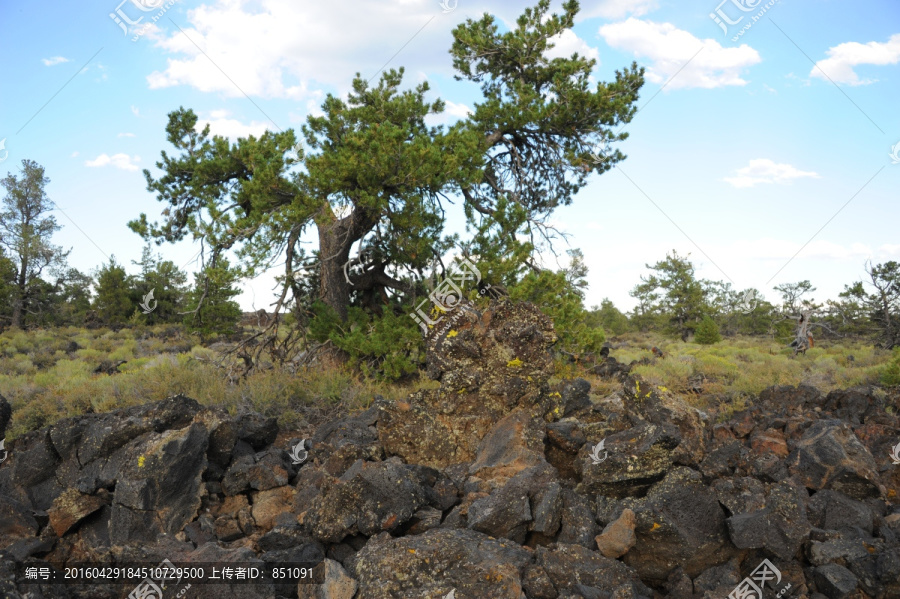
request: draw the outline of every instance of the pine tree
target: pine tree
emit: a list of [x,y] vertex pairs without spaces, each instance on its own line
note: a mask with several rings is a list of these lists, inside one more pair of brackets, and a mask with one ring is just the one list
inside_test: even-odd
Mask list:
[[[375,315],[385,309],[407,311],[422,297],[412,275],[421,275],[447,248],[444,226],[451,194],[460,194],[468,224],[477,227],[481,221],[493,222],[503,242],[504,263],[491,263],[492,275],[508,288],[528,272],[540,278],[543,269],[533,263],[543,249],[533,245],[518,267],[512,261],[516,236],[544,239],[549,245],[554,236],[550,220],[557,207],[569,205],[591,174],[603,174],[626,157],[617,150],[598,161],[594,155],[598,144],[626,139],[620,129],[634,117],[645,71],[635,63],[617,71],[609,81],[592,81],[597,61],[577,54],[547,60],[546,55],[559,37],[574,26],[580,3],[566,0],[559,15],[550,13],[550,0],[539,0],[518,18],[514,29],[502,33],[491,15],[457,25],[449,55],[459,77],[481,85],[482,95],[471,114],[449,127],[428,127],[425,119],[446,109],[443,100],[428,101],[428,83],[403,89],[403,70],[388,69],[373,86],[358,73],[346,97],[327,96],[320,116],[310,116],[301,130],[307,151],[295,153],[298,137],[294,131],[272,132],[231,141],[199,128],[196,113],[185,108],[170,113],[166,133],[176,152],[163,152],[159,177],[144,171],[148,187],[164,205],[159,222],[151,222],[145,213],[128,225],[145,239],[175,243],[189,235],[206,242],[212,250],[238,249],[243,276],[253,276],[258,265],[285,261],[283,283],[291,293],[306,291],[292,276],[301,270],[301,248],[312,240],[318,244],[316,275],[316,299],[327,305],[340,322],[346,322],[353,306]],[[367,247],[376,258],[366,268],[347,276],[345,265]],[[298,303],[287,294],[278,309]],[[581,299],[568,281],[573,303]]]
[[709,345],[717,343],[722,340],[718,326],[710,316],[706,315],[697,325],[695,330],[694,341],[700,344]]
[[194,286],[187,294],[185,301],[187,313],[182,317],[187,330],[195,331],[207,336],[217,334],[233,334],[242,315],[240,305],[231,299],[240,294],[240,289],[236,288],[238,276],[224,257],[219,257],[215,266],[209,266],[195,276]]
[[113,255],[108,263],[101,267],[96,276],[96,296],[94,300],[94,308],[106,324],[124,324],[133,313],[137,307],[132,299],[134,283],[133,278],[128,275],[123,267],[117,264]]
[[139,305],[152,293],[152,300],[148,299],[150,311],[142,309],[146,324],[178,322],[182,320],[182,312],[186,311],[185,301],[187,278],[187,274],[178,268],[174,262],[165,260],[159,255],[154,256],[149,244],[143,248],[141,260],[133,263],[141,268],[141,273],[136,279],[132,292],[132,302]]

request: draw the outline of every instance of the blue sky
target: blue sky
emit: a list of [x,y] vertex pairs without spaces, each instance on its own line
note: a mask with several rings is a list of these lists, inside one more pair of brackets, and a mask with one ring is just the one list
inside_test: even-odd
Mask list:
[[[634,307],[628,292],[670,249],[689,255],[703,278],[731,281],[736,289],[756,288],[775,301],[774,285],[808,279],[817,287],[816,300],[835,298],[845,285],[863,277],[865,261],[900,260],[898,190],[900,161],[900,4],[893,0],[836,1],[738,0],[602,0],[584,3],[575,28],[560,39],[554,52],[586,54],[599,60],[593,77],[603,81],[634,60],[646,67],[648,75],[627,140],[619,147],[629,158],[604,175],[594,176],[570,206],[555,213],[554,222],[585,255],[590,271],[587,304],[609,297],[623,310]],[[163,208],[146,189],[142,168],[155,172],[161,150],[172,151],[164,137],[167,114],[181,106],[191,108],[217,133],[231,137],[299,127],[329,93],[345,96],[356,71],[373,78],[382,66],[405,67],[408,86],[426,79],[448,108],[433,124],[460,119],[480,98],[476,84],[454,81],[450,57],[451,29],[464,20],[489,11],[509,27],[528,1],[386,0],[379,2],[346,2],[147,0],[23,3],[0,0],[0,74],[0,141],[0,176],[18,169],[22,159],[33,159],[46,168],[49,197],[59,206],[57,244],[72,248],[70,265],[89,272],[112,255],[133,270],[144,244],[125,224],[145,211],[153,221]],[[245,309],[269,307],[273,279],[265,274],[245,284],[240,302]],[[192,273],[199,244],[162,245],[161,253]],[[452,214],[451,229],[461,227],[460,215]],[[127,25],[127,35],[111,15]],[[545,266],[558,266],[548,255]]]

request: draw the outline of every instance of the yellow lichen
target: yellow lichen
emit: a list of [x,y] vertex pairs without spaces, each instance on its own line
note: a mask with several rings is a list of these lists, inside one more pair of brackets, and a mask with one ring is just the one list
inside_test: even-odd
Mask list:
[[449,338],[454,337],[458,335],[458,332],[454,330],[452,330],[448,332],[447,337]]
[[520,359],[516,358],[515,359],[508,361],[507,367],[516,368],[520,367],[524,364],[523,363]]
[[138,459],[138,467],[140,468],[144,467],[145,462],[145,458],[142,454]]
[[657,523],[654,523],[651,529],[651,532],[656,530],[657,529],[662,527]]

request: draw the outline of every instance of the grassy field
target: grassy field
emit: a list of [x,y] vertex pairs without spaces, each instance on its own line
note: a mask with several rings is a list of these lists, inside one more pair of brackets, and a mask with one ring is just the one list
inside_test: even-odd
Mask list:
[[[224,406],[232,415],[246,409],[277,417],[284,428],[304,426],[304,408],[345,412],[367,407],[376,393],[391,399],[405,398],[412,390],[437,385],[424,377],[404,385],[370,381],[344,369],[318,367],[293,373],[274,368],[242,378],[216,364],[223,343],[204,348],[199,338],[186,335],[179,327],[165,326],[118,330],[69,328],[31,331],[7,331],[0,334],[0,392],[13,406],[13,419],[6,436],[11,439],[65,417],[135,405],[182,393],[204,404]],[[837,345],[825,342],[794,358],[788,348],[772,340],[748,338],[730,339],[711,346],[670,341],[658,336],[633,334],[612,340],[616,346],[610,354],[625,363],[651,356],[649,348],[656,345],[666,353],[666,358],[635,367],[633,372],[684,397],[700,409],[714,409],[720,417],[748,406],[763,388],[774,385],[807,383],[825,391],[862,384],[896,382],[900,353],[893,354],[861,343]],[[581,376],[591,381],[594,395],[602,396],[620,388],[620,383],[589,375],[581,365],[559,363],[553,380]],[[92,372],[103,360],[126,361],[114,376]],[[701,393],[690,393],[697,380],[703,380]]]
[[[893,353],[862,342],[836,344],[825,341],[808,350],[805,355],[793,356],[792,350],[772,339],[740,338],[727,339],[713,345],[701,345],[643,335],[629,335],[622,339],[629,346],[612,350],[611,355],[624,363],[652,356],[648,348],[657,345],[666,356],[647,365],[636,365],[632,371],[646,380],[683,396],[691,405],[706,410],[714,410],[721,419],[738,410],[745,409],[762,390],[773,385],[812,385],[826,393],[834,389],[870,384],[884,385],[897,382],[894,373],[900,360],[900,353]],[[619,383],[588,376],[595,394],[613,391],[619,387]],[[702,393],[691,392],[697,381],[702,381]]]

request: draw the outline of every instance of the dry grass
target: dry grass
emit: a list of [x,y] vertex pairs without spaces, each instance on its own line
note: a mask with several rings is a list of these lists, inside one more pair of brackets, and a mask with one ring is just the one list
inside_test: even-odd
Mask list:
[[[635,366],[631,371],[652,383],[681,395],[691,404],[701,409],[718,408],[720,418],[746,408],[763,389],[775,385],[813,385],[825,393],[835,389],[882,382],[892,357],[890,352],[860,343],[839,344],[823,342],[807,351],[806,355],[793,356],[791,349],[771,340],[754,338],[729,339],[713,345],[702,345],[669,340],[649,335],[631,334],[617,340],[628,346],[612,350],[610,354],[623,363],[650,357],[652,364]],[[619,388],[617,384],[587,375],[596,391]],[[689,392],[692,382],[703,378],[702,393],[698,395]],[[667,355],[664,359],[654,360],[650,348],[655,345]]]
[[[182,393],[206,405],[222,405],[231,413],[250,410],[277,417],[282,428],[304,427],[308,407],[344,413],[368,407],[377,393],[389,399],[403,399],[414,390],[437,385],[424,377],[402,385],[369,381],[346,369],[317,367],[293,373],[274,368],[253,374],[244,379],[228,377],[227,370],[214,365],[219,354],[211,348],[201,346],[199,338],[188,336],[177,326],[112,330],[65,329],[0,333],[0,393],[9,399],[15,412],[7,436],[11,439],[66,417],[90,412],[104,412]],[[633,373],[682,396],[701,410],[715,406],[720,416],[745,408],[767,386],[782,384],[812,384],[824,391],[880,381],[891,364],[891,353],[858,344],[844,346],[824,343],[809,350],[805,356],[792,357],[790,349],[769,340],[740,338],[706,346],[632,334],[618,340],[628,344],[612,350],[612,355],[624,363],[652,356],[649,348],[655,345],[664,351],[667,358],[633,368]],[[592,395],[605,396],[621,388],[620,383],[591,376],[580,366],[557,363],[554,380],[582,376],[592,382]],[[102,360],[127,360],[115,376],[92,373]],[[704,376],[703,394],[695,395],[687,392],[691,380]],[[81,348],[69,353],[65,349],[72,340]]]
[[[198,400],[201,404],[223,406],[232,414],[250,410],[277,417],[282,427],[302,426],[306,407],[349,412],[368,407],[378,393],[390,399],[405,398],[412,391],[426,384],[415,381],[400,386],[365,380],[348,370],[313,368],[292,373],[278,369],[256,372],[245,378],[228,376],[228,371],[215,365],[218,354],[172,327],[158,327],[153,329],[126,329],[116,332],[102,330],[62,329],[51,331],[7,332],[0,334],[0,392],[13,406],[13,417],[7,437],[11,439],[64,418],[93,411],[99,413],[161,399],[179,393]],[[92,374],[102,360],[128,360],[116,375]],[[82,348],[68,355],[64,350],[68,341],[76,341]]]

